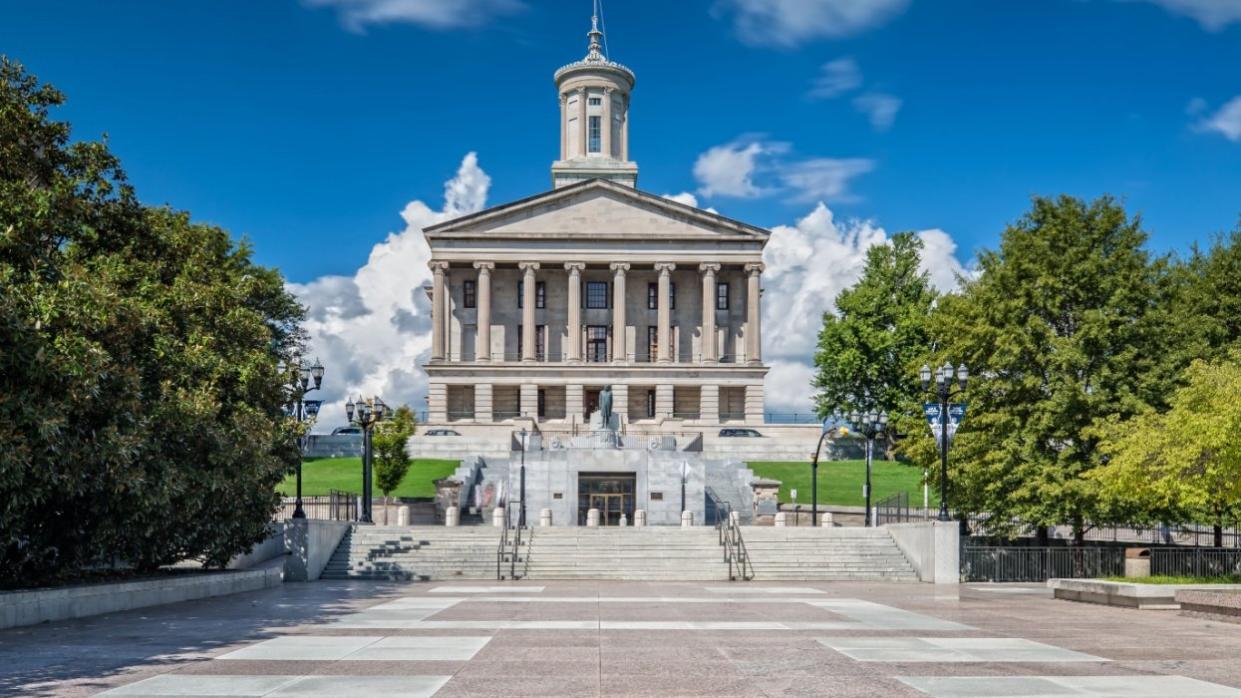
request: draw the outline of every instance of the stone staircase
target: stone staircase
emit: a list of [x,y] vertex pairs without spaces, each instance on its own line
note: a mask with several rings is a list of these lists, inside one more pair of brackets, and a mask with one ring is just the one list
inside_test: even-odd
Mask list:
[[728,568],[715,528],[706,527],[684,529],[675,527],[605,528],[568,527],[564,528],[537,528],[525,535],[527,543],[519,554],[518,575],[525,568],[525,580],[552,580],[719,581],[728,581]]
[[462,579],[496,579],[496,557],[501,531],[491,527],[459,527],[449,528],[441,526],[411,527],[353,526],[338,546],[322,574],[322,579],[352,579],[356,578],[397,581],[420,581]]
[[[533,528],[524,532],[515,567],[518,579],[543,580],[728,581],[729,570],[714,527],[584,528],[586,527]],[[495,580],[499,530],[491,527],[409,527],[355,526],[343,539],[324,570],[323,579],[370,579],[396,581]],[[744,526],[742,532],[756,581],[828,581],[832,580],[917,581],[916,571],[883,528],[784,528]],[[505,577],[512,567],[505,562]]]
[[818,581],[849,580],[882,581],[919,581],[916,571],[884,528],[873,528],[753,527],[742,527],[742,533],[753,569],[755,581],[784,580]]

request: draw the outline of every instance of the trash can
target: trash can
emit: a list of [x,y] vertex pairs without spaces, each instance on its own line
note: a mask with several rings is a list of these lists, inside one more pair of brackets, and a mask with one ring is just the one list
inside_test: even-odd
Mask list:
[[1149,577],[1151,574],[1151,550],[1148,548],[1126,548],[1125,555],[1125,578],[1134,578]]

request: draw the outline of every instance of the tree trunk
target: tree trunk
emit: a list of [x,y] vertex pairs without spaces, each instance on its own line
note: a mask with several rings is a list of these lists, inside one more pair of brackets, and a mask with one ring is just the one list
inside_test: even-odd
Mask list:
[[388,518],[389,506],[389,497],[385,492],[384,499],[384,525],[387,526],[389,522]]
[[1214,547],[1219,548],[1223,548],[1223,526],[1217,523],[1213,527],[1213,539]]
[[1074,544],[1079,546],[1084,545],[1084,532],[1085,534],[1084,522],[1080,515],[1075,514],[1072,518],[1073,535],[1074,539]]
[[1038,525],[1036,533],[1036,541],[1038,546],[1043,547],[1049,546],[1050,542],[1049,527],[1044,525]]

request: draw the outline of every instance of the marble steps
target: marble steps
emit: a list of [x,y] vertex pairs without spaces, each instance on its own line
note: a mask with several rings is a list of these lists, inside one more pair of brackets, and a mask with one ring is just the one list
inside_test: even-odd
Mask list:
[[885,529],[863,529],[812,528],[802,529],[749,527],[742,530],[756,580],[844,580],[917,581],[917,573]]

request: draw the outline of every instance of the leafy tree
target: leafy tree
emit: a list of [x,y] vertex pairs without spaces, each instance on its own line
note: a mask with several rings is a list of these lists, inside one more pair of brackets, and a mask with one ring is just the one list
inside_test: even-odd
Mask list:
[[394,412],[392,418],[379,423],[375,428],[372,438],[372,448],[375,481],[385,498],[385,523],[387,523],[388,495],[397,488],[406,475],[411,464],[411,460],[407,451],[407,443],[416,431],[416,418],[411,408],[407,405],[403,405]]
[[816,406],[821,418],[838,409],[846,413],[856,410],[884,410],[895,416],[917,400],[916,367],[929,342],[929,317],[938,297],[926,273],[920,270],[920,255],[924,244],[914,233],[895,234],[890,244],[872,246],[868,251],[866,266],[858,282],[838,295],[835,302],[836,313],[825,313],[816,351]]
[[188,214],[142,206],[104,143],[69,143],[69,126],[49,118],[64,96],[0,56],[0,443],[0,584],[26,583],[55,577],[87,565],[123,561],[143,570],[190,557],[219,566],[263,537],[278,499],[274,488],[297,461],[292,428],[280,409],[285,397],[273,366],[279,358],[290,358],[300,344],[302,311],[276,272],[253,264],[249,247],[236,245],[222,229],[191,223]]
[[1186,365],[1193,359],[1217,360],[1227,355],[1241,343],[1241,224],[1231,235],[1215,241],[1207,253],[1195,247],[1189,259],[1175,267],[1176,294],[1174,300],[1174,316],[1177,321],[1175,339],[1179,347],[1178,354]]
[[1091,474],[1101,485],[1104,498],[1121,511],[1138,513],[1138,521],[1211,523],[1214,527],[1214,546],[1223,546],[1223,526],[1235,523],[1241,514],[1241,400],[1241,352],[1234,352],[1230,358],[1216,363],[1196,362],[1185,373],[1186,385],[1175,392],[1170,409],[1164,413],[1149,411],[1124,421],[1113,420],[1103,428],[1100,449],[1108,458],[1107,463]]
[[[980,276],[964,283],[962,293],[943,298],[931,322],[934,350],[927,363],[964,362],[975,375],[967,396],[968,414],[952,450],[950,502],[959,509],[994,513],[991,530],[1010,534],[1013,519],[1039,527],[1069,522],[1079,543],[1088,525],[1104,518],[1095,481],[1082,477],[1103,463],[1094,426],[1106,419],[1124,419],[1162,405],[1177,379],[1176,358],[1168,350],[1173,337],[1168,301],[1171,292],[1166,260],[1152,259],[1143,249],[1146,238],[1139,222],[1108,196],[1089,203],[1065,195],[1057,199],[1035,198],[1030,212],[1005,230],[998,250],[980,253]],[[933,439],[926,431],[908,450],[928,465],[936,459]]]

